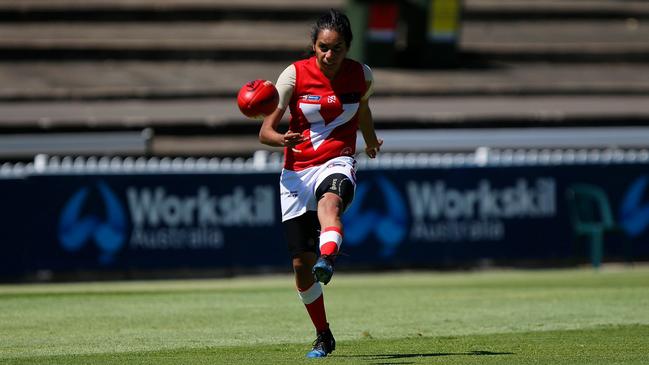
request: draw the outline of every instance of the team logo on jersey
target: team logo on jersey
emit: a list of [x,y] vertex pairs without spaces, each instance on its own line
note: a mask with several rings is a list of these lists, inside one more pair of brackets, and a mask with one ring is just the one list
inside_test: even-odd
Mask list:
[[301,97],[303,100],[310,101],[318,101],[322,98],[320,96],[316,95],[304,95]]
[[332,96],[328,96],[327,99],[328,103],[335,103],[337,98],[336,97],[335,95],[330,95]]
[[333,130],[337,127],[350,121],[354,116],[358,110],[359,104],[342,104],[342,113],[333,120],[328,123],[326,123],[320,111],[322,104],[299,103],[298,107],[299,107],[307,120],[311,125],[309,136],[314,150],[317,150]]

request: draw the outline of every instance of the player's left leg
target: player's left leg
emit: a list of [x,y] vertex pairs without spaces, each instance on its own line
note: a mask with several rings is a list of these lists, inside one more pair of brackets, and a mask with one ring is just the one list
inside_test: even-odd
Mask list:
[[320,256],[313,268],[313,273],[317,281],[327,284],[333,275],[335,258],[339,251],[343,238],[343,228],[341,217],[346,207],[350,204],[353,199],[355,185],[352,179],[344,173],[333,173],[324,178],[316,190],[316,196],[318,200],[317,213],[321,228],[321,232],[319,240]]

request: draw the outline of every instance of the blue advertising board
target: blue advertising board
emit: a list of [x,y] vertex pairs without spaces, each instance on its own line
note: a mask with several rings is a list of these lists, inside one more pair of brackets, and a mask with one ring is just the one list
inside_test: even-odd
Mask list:
[[[339,266],[416,267],[467,265],[485,259],[510,263],[534,261],[552,263],[560,261],[588,262],[592,257],[593,243],[601,238],[603,260],[647,260],[649,256],[649,167],[644,164],[581,165],[383,169],[359,171],[354,202],[344,216],[344,239]],[[271,267],[291,269],[279,212],[278,173],[245,172],[236,173],[146,174],[34,174],[18,179],[0,179],[3,207],[1,214],[3,240],[0,275],[19,275],[44,270],[56,272],[188,269],[218,269]]]
[[227,174],[211,175],[195,174],[185,175],[170,174],[166,175],[39,175],[29,178],[30,189],[22,199],[29,211],[23,222],[28,222],[22,233],[28,243],[29,270],[95,270],[189,268],[255,266],[287,262],[278,214],[277,176],[269,174]]
[[[579,230],[586,220],[595,231],[601,230],[606,258],[620,260],[649,258],[649,191],[646,187],[649,180],[649,166],[635,165],[576,165],[509,167],[476,167],[445,169],[370,170],[358,173],[359,182],[354,203],[344,216],[345,232],[345,249],[351,262],[397,266],[402,265],[459,264],[484,259],[499,260],[503,262],[565,260],[581,261],[590,259],[589,237]],[[591,194],[580,194],[575,198],[573,191],[581,192],[585,187]],[[611,217],[607,222],[603,216]]]
[[25,248],[29,243],[29,239],[25,236],[24,226],[28,216],[27,208],[20,200],[29,195],[30,191],[28,185],[28,180],[25,178],[0,178],[0,247],[1,251],[0,258],[0,276],[12,275],[24,272],[29,264],[28,260],[25,256],[26,251]]

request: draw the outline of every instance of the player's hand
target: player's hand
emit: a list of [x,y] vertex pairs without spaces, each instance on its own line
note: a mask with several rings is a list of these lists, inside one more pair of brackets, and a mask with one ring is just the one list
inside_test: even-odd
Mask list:
[[282,141],[283,145],[287,147],[291,147],[291,148],[303,142],[304,140],[303,136],[299,133],[289,130],[283,135],[283,139]]
[[377,139],[377,143],[372,145],[368,145],[365,147],[365,151],[369,158],[375,158],[380,150],[381,145],[383,144],[383,140],[381,139]]

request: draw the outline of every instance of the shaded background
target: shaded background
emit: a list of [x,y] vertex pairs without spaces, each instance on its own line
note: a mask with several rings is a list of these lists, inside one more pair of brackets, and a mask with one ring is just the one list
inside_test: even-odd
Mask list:
[[[420,181],[453,175],[465,167],[494,167],[472,178],[495,176],[512,164],[532,169],[519,176],[535,175],[535,165],[562,164],[562,168],[543,168],[546,175],[563,174],[572,166],[617,166],[614,174],[588,172],[588,183],[598,185],[614,202],[614,223],[601,217],[598,208],[587,208],[586,220],[596,226],[582,236],[591,237],[598,229],[615,231],[623,214],[619,210],[635,181],[642,179],[649,141],[649,26],[649,4],[642,1],[602,0],[538,0],[330,1],[326,3],[269,0],[265,1],[175,0],[47,0],[0,1],[0,176],[3,186],[4,217],[16,217],[16,210],[26,213],[19,224],[5,218],[3,232],[19,226],[37,230],[42,221],[29,211],[39,209],[29,182],[30,176],[55,175],[69,183],[68,175],[137,174],[174,174],[211,173],[215,186],[221,187],[217,174],[239,172],[238,167],[276,170],[279,152],[257,142],[259,122],[245,119],[237,109],[235,99],[239,87],[253,78],[275,80],[281,71],[308,50],[310,27],[316,17],[331,6],[348,11],[356,32],[351,55],[371,65],[375,76],[375,94],[371,102],[376,128],[386,141],[383,155],[371,170],[397,171],[414,158],[428,160],[417,167],[426,171]],[[491,262],[492,258],[461,260],[461,254],[444,262],[445,267]],[[3,243],[8,252],[19,252],[31,240],[12,234],[17,240]],[[563,239],[572,241],[570,214],[561,211]],[[640,189],[633,198],[637,204],[626,210],[643,212],[644,190]],[[61,203],[84,185],[68,185]],[[587,250],[570,265],[592,260]],[[610,260],[628,260],[621,248]],[[36,242],[58,248],[58,237],[51,237],[51,242]],[[563,260],[540,260],[547,265],[565,264]],[[501,185],[513,185],[518,177],[515,173]],[[63,208],[51,205],[52,216]],[[557,199],[565,200],[561,189]]]

